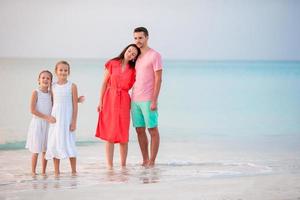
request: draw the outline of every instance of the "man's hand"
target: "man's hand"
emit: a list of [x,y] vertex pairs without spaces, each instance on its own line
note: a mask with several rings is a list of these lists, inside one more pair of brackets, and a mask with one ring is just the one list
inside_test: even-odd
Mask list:
[[150,108],[152,111],[157,110],[157,101],[152,101],[150,107]]

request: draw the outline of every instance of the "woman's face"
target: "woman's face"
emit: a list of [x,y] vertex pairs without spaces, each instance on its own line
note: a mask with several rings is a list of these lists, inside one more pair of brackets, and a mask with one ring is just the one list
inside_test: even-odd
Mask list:
[[126,51],[124,57],[125,59],[129,61],[132,60],[136,59],[138,52],[138,51],[134,46],[130,46]]

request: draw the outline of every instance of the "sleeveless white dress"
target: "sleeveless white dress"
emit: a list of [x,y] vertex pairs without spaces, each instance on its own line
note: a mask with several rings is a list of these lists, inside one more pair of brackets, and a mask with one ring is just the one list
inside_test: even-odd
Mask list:
[[47,160],[55,158],[59,159],[63,159],[77,156],[76,148],[75,143],[75,132],[70,132],[70,123],[71,125],[73,107],[72,102],[72,83],[68,81],[66,84],[61,85],[54,83],[52,87],[53,95],[53,106],[51,115],[56,118],[56,123],[50,125],[48,136],[48,142],[46,154],[46,158]]
[[[30,152],[35,153],[39,153],[46,152],[47,146],[47,140],[49,125],[49,123],[45,120],[34,115],[33,115],[29,126],[26,144],[26,148],[28,148]],[[51,113],[52,105],[51,96],[50,92],[45,93],[38,89],[36,89],[37,95],[36,110],[41,113],[46,115],[50,115]]]

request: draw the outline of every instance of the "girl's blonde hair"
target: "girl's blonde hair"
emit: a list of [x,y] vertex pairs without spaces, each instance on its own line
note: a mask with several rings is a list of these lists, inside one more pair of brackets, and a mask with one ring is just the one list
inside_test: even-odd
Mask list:
[[55,66],[55,73],[57,71],[58,65],[63,64],[68,66],[68,74],[70,74],[70,65],[67,61],[61,60],[63,61],[59,61]]

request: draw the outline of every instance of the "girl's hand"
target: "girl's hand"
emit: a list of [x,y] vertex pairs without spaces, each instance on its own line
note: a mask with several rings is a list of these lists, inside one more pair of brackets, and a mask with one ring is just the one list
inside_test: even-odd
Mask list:
[[78,99],[78,103],[83,103],[85,100],[85,96],[79,96]]
[[76,123],[72,122],[70,125],[70,131],[72,132],[76,130]]
[[52,116],[47,116],[47,119],[46,119],[49,123],[54,124],[52,123],[56,123],[56,118],[55,118]]

